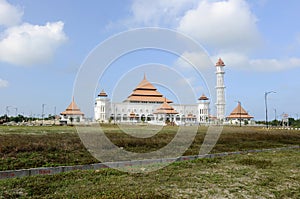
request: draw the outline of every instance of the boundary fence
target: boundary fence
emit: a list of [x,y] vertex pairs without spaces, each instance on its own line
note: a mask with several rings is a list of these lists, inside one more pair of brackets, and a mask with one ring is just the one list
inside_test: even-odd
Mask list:
[[14,178],[19,177],[31,176],[40,175],[51,175],[60,173],[65,172],[77,170],[97,170],[105,168],[110,168],[127,167],[141,165],[146,165],[158,163],[163,163],[183,161],[199,159],[200,158],[211,158],[227,156],[232,155],[237,155],[241,154],[254,153],[272,151],[278,151],[295,149],[299,149],[300,145],[294,145],[296,146],[282,147],[278,148],[260,149],[255,149],[242,151],[228,152],[201,155],[187,156],[183,156],[175,158],[153,159],[137,160],[118,162],[114,162],[98,163],[86,165],[65,166],[51,167],[44,167],[25,169],[0,171],[0,179]]

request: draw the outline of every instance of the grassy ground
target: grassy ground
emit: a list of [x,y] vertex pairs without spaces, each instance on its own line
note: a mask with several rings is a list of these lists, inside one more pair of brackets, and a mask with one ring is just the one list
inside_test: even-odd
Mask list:
[[0,181],[0,198],[202,198],[300,198],[300,150],[287,150],[289,151],[268,152],[253,154],[230,156],[221,158],[207,159],[200,159],[192,161],[178,162],[172,164],[160,170],[154,172],[143,174],[130,174],[110,169],[106,169],[95,171],[76,171],[49,176],[40,176],[26,177],[18,179],[9,179]]
[[[98,162],[95,158],[93,158],[83,145],[76,131],[75,127],[20,127],[0,126],[0,170],[16,169],[37,167],[65,165],[88,164]],[[300,131],[271,130],[267,131],[260,128],[235,128],[225,127],[215,147],[213,148],[212,153],[221,152],[242,150],[279,147],[291,145],[300,145]],[[177,129],[176,127],[165,127],[156,135],[150,138],[135,138],[124,133],[114,125],[108,125],[103,127],[106,134],[113,143],[129,151],[142,153],[156,150],[168,144],[173,139]],[[206,128],[200,127],[193,143],[184,155],[194,155],[198,154],[206,132]]]

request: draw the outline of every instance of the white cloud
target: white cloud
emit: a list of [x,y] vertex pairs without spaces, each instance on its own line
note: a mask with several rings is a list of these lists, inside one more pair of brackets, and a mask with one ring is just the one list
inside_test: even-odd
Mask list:
[[66,41],[67,37],[63,31],[64,23],[60,21],[52,23],[47,23],[46,25],[42,26],[25,23],[19,26],[9,27],[11,28],[6,29],[1,38],[0,43],[0,60],[10,63],[18,65],[32,65],[45,62],[49,60],[53,55],[55,51],[62,43]]
[[182,18],[177,29],[192,36],[205,45],[211,47],[218,49],[229,49],[248,50],[257,46],[260,42],[260,35],[256,25],[257,19],[250,9],[248,4],[243,0],[214,1],[202,0],[199,4],[197,8],[189,10]]
[[5,0],[0,0],[0,25],[9,26],[11,26],[19,24],[23,15],[23,11],[21,9],[10,4]]
[[210,59],[210,58],[206,52],[202,51],[203,52],[185,52],[175,61],[174,66],[175,67],[180,70],[193,70],[193,68],[194,66],[201,70],[203,69],[207,69],[211,67],[213,65]]
[[280,71],[295,68],[300,68],[300,58],[296,58],[292,57],[293,58],[281,59],[258,59],[250,60],[250,66],[254,69],[258,70],[259,71]]
[[8,87],[9,84],[8,81],[4,80],[0,78],[0,88],[3,88]]
[[300,68],[300,58],[294,58],[296,57],[279,59],[274,58],[272,59],[251,59],[245,55],[246,54],[230,52],[232,53],[226,53],[220,54],[217,56],[213,56],[212,60],[213,59],[217,59],[217,57],[222,57],[222,58],[225,63],[227,67],[231,67],[236,69],[252,71],[257,72],[276,72],[290,69],[295,68]]
[[131,7],[132,16],[125,22],[127,25],[134,26],[162,26],[166,25],[170,27],[177,24],[185,12],[186,11],[196,5],[197,0],[156,0],[148,1],[134,0]]

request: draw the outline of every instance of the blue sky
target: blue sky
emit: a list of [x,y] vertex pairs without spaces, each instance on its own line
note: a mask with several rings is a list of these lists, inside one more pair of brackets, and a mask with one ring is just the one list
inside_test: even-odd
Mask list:
[[[76,77],[77,71],[91,51],[99,44],[115,34],[136,28],[149,27],[156,27],[167,28],[187,35],[202,45],[209,55],[214,64],[219,56],[224,60],[226,73],[225,80],[226,87],[227,115],[237,104],[237,100],[241,101],[243,107],[258,120],[264,120],[264,91],[277,91],[268,95],[269,110],[269,118],[274,118],[274,109],[277,109],[278,119],[282,113],[287,113],[292,117],[296,117],[300,112],[298,104],[300,96],[299,90],[300,86],[300,27],[298,23],[300,2],[296,0],[255,0],[251,1],[237,0],[220,1],[196,0],[154,0],[150,1],[128,0],[93,1],[49,0],[42,1],[34,0],[0,0],[0,115],[5,114],[8,105],[10,115],[14,115],[17,107],[19,113],[40,115],[42,111],[42,104],[45,104],[45,114],[59,113],[64,110],[72,100],[73,86]],[[152,50],[128,54],[114,63],[100,80],[97,86],[97,93],[103,88],[111,95],[115,96],[114,89],[118,87],[117,83],[127,71],[132,71],[135,67],[151,63],[160,63],[180,72],[186,71],[176,56],[164,52]],[[155,71],[151,73],[151,67],[143,68],[137,68],[134,77],[122,83],[123,89],[119,89],[115,101],[122,101],[130,94],[134,86],[140,82],[145,71],[149,81],[157,81]],[[185,76],[194,88],[197,96],[208,92],[203,85],[203,81],[196,76],[192,77]],[[170,98],[174,98],[173,94],[162,86],[158,86],[161,92]],[[202,62],[196,55],[188,55],[195,62]],[[175,92],[184,92],[182,89]],[[78,106],[84,107],[83,103]]]

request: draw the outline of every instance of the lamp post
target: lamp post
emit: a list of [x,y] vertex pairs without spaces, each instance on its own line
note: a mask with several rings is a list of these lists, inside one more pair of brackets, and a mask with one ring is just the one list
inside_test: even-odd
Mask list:
[[8,121],[9,109],[9,107],[12,107],[10,106],[6,106],[6,123]]
[[274,91],[268,91],[270,92],[265,92],[265,108],[266,120],[266,124],[267,130],[269,128],[268,123],[268,115],[267,100],[267,95],[271,93],[277,93]]
[[277,117],[277,112],[276,108],[274,108],[274,112],[275,122],[276,126],[278,126]]
[[56,106],[54,106],[54,114],[53,121],[54,119],[53,124],[54,125],[55,125],[56,117]]
[[16,118],[18,115],[18,108],[16,107],[14,108],[16,112]]
[[42,125],[43,127],[44,119],[44,108],[46,104],[42,104]]

